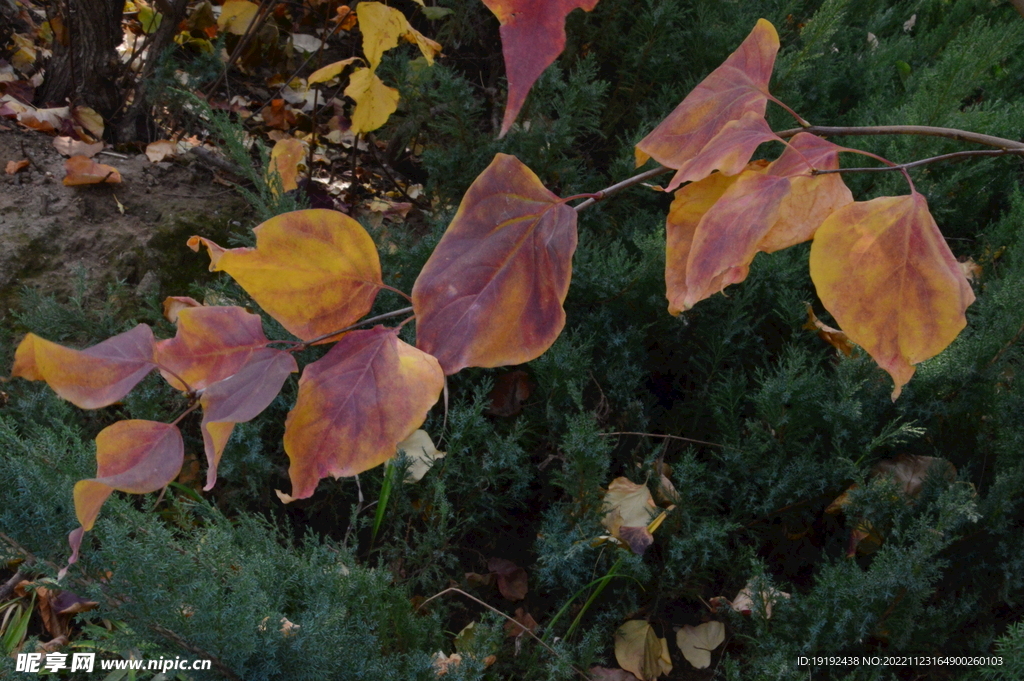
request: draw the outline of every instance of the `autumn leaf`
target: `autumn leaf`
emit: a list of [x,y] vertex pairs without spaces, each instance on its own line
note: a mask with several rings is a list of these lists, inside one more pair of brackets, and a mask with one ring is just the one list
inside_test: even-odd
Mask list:
[[636,158],[638,167],[652,157],[660,163],[678,171],[665,189],[671,191],[684,182],[700,180],[717,167],[726,175],[740,172],[748,161],[756,145],[755,140],[778,139],[768,131],[763,118],[769,96],[768,85],[779,45],[778,34],[770,22],[761,18],[752,32],[734,52],[696,87],[671,114],[636,146]]
[[187,242],[192,249],[198,251],[201,244],[209,250],[212,271],[224,271],[231,275],[261,307],[289,331],[305,341],[347,327],[369,312],[382,283],[379,259],[373,240],[360,224],[340,212],[323,209],[308,209],[278,215],[255,228],[256,248],[224,249],[208,239],[194,236]]
[[750,615],[754,612],[759,610],[759,604],[763,609],[761,613],[766,620],[771,618],[774,604],[783,599],[790,599],[790,594],[768,586],[759,586],[753,581],[749,581],[731,602],[727,601],[732,609],[744,615]]
[[[236,306],[200,306],[180,308],[177,313],[177,332],[175,338],[158,341],[154,349],[154,361],[159,365],[161,374],[171,386],[178,390],[201,390],[236,373],[256,353],[265,349],[268,341],[263,331],[261,317]],[[189,387],[182,384],[182,379]]]
[[845,333],[839,330],[825,324],[818,319],[813,310],[812,306],[808,303],[806,306],[808,317],[808,321],[804,324],[804,328],[808,330],[815,331],[820,338],[848,357],[852,356],[853,352],[855,346],[851,343]]
[[334,62],[316,70],[307,79],[308,85],[327,82],[338,76],[347,66],[357,61],[361,61],[359,57],[351,57],[349,58]]
[[80,155],[91,158],[104,148],[104,144],[102,141],[90,144],[79,140],[75,140],[68,136],[59,136],[54,138],[53,145],[56,150],[63,155],[68,157]]
[[397,46],[400,37],[417,45],[428,63],[432,65],[434,57],[441,51],[441,45],[427,38],[413,28],[402,12],[378,2],[369,2],[363,1],[356,6],[356,13],[363,38],[362,47],[371,71],[375,71],[380,62],[383,53]]
[[417,430],[397,445],[396,451],[404,452],[409,462],[404,481],[408,484],[419,482],[438,460],[445,457],[446,453],[437,450],[428,433],[423,430]]
[[239,36],[244,35],[259,11],[259,5],[245,0],[228,0],[223,6],[220,15],[217,20],[217,24],[220,29]]
[[11,175],[15,174],[27,168],[30,164],[29,160],[25,159],[24,160],[16,161],[12,160],[7,163],[5,169],[6,174]]
[[716,173],[678,190],[666,221],[667,248],[666,283],[670,313],[675,314],[746,278],[755,253],[776,251],[810,239],[825,218],[839,208],[852,202],[852,195],[837,174],[812,175],[812,169],[837,169],[839,147],[813,135],[800,132],[777,160],[766,166],[760,161],[751,162],[740,174]]
[[118,170],[111,166],[97,163],[84,155],[77,155],[65,160],[66,175],[62,182],[66,186],[106,183],[121,183],[121,176]]
[[154,338],[151,327],[141,324],[130,330],[83,350],[74,350],[43,339],[31,333],[27,334],[16,350],[12,376],[33,380],[43,380],[61,397],[84,409],[97,409],[119,401],[153,369]]
[[504,598],[511,601],[523,600],[528,592],[527,574],[525,569],[506,559],[492,557],[487,561],[488,570],[496,577],[499,590]]
[[956,479],[956,468],[948,461],[941,458],[901,453],[896,458],[879,461],[872,469],[872,475],[891,475],[899,485],[908,498],[914,498],[919,494],[925,481],[930,474],[937,475],[951,482]]
[[77,517],[84,531],[91,530],[102,505],[114,490],[135,494],[149,493],[160,489],[177,476],[184,458],[184,445],[179,429],[171,424],[140,420],[126,420],[114,423],[101,431],[96,437],[97,453],[97,473],[95,478],[79,481],[74,487],[74,500]]
[[[285,138],[277,141],[271,152],[271,158],[268,170],[268,176],[272,177],[275,172],[281,179],[281,189],[286,192],[298,189],[297,179],[299,172],[299,166],[305,160],[305,149],[301,141],[293,138]],[[276,187],[271,184],[276,194]]]
[[653,542],[652,530],[649,528],[658,509],[647,486],[634,483],[624,477],[618,477],[610,483],[604,498],[602,525],[608,530],[611,536],[625,543],[635,554],[642,555]]
[[709,621],[696,626],[685,625],[676,633],[676,643],[689,663],[696,669],[705,669],[709,667],[711,662],[711,651],[718,647],[725,639],[725,628],[723,623],[716,621]]
[[170,296],[165,299],[162,305],[163,317],[172,324],[176,324],[181,310],[194,307],[202,307],[202,304],[190,297],[186,296]]
[[201,427],[208,464],[206,490],[211,490],[216,481],[217,468],[225,447],[235,424],[248,421],[259,415],[276,397],[289,375],[299,370],[293,355],[287,352],[268,348],[264,348],[253,353],[239,371],[207,387],[199,400],[204,413]]
[[577,244],[576,212],[543,186],[535,174],[514,157],[500,153],[468,189],[453,220],[417,278],[412,294],[417,320],[417,347],[437,357],[446,374],[453,374],[465,367],[493,367],[525,363],[543,354],[557,338],[566,321],[562,305],[568,290],[571,273],[571,260]]
[[538,624],[528,611],[518,607],[513,618],[515,622],[505,622],[504,629],[507,637],[518,637],[522,635],[527,631],[536,631]]
[[928,210],[926,199],[916,191],[907,196],[887,197],[849,204],[829,216],[815,234],[810,253],[810,273],[821,301],[851,341],[862,347],[894,379],[893,401],[914,373],[914,365],[943,351],[966,325],[965,309],[975,300],[973,292]]
[[285,423],[284,448],[291,462],[289,472],[293,486],[291,498],[302,499],[312,495],[319,480],[329,475],[336,477],[351,476],[376,466],[393,457],[398,444],[418,428],[441,393],[445,379],[437,360],[398,339],[398,330],[378,326],[368,330],[354,331],[344,336],[323,358],[306,366],[299,382],[298,398]]
[[616,660],[622,669],[632,672],[640,681],[650,681],[671,672],[672,666],[666,639],[659,638],[649,623],[642,620],[632,620],[626,622],[616,631],[614,649]]
[[568,14],[578,8],[588,12],[596,6],[598,0],[482,0],[499,20],[504,59],[509,90],[507,102],[499,138],[504,137],[512,126],[532,86],[544,70],[553,63],[565,47],[566,37],[564,23]]
[[351,133],[356,134],[370,132],[381,127],[396,110],[399,99],[399,90],[386,86],[370,68],[358,68],[352,72],[349,83],[344,94],[357,102],[352,116]]

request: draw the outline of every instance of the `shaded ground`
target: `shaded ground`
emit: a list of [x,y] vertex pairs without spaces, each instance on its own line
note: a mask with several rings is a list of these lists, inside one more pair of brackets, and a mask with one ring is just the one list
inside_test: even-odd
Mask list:
[[185,294],[187,285],[207,273],[208,259],[187,249],[185,241],[196,232],[220,240],[241,228],[249,209],[233,189],[213,182],[213,173],[192,161],[152,163],[142,154],[99,155],[93,160],[118,168],[123,183],[69,187],[63,186],[64,159],[52,145],[53,138],[40,132],[0,131],[0,169],[10,161],[31,160],[29,167],[13,175],[0,174],[0,319],[7,315],[21,288],[26,286],[60,294],[70,291],[76,270],[86,270],[91,285],[100,288],[112,279],[123,279],[143,296]]

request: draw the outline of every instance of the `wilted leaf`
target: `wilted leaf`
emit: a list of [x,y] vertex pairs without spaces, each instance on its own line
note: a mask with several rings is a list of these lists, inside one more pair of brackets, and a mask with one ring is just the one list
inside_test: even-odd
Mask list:
[[611,482],[604,497],[604,501],[602,525],[614,534],[617,529],[622,526],[635,527],[646,527],[654,516],[657,509],[651,494],[646,485],[639,485],[623,477],[618,477]]
[[511,622],[507,622],[504,626],[507,637],[517,637],[522,635],[527,631],[534,631],[538,625],[532,616],[522,608],[517,608],[514,616],[515,624]]
[[543,354],[557,338],[566,321],[562,305],[568,290],[571,273],[571,259],[577,244],[576,212],[543,186],[535,174],[513,156],[499,154],[467,191],[451,224],[417,278],[412,294],[417,320],[417,347],[437,357],[446,374],[453,374],[465,367],[493,367],[525,363]]
[[177,390],[186,390],[183,379],[192,390],[199,390],[236,373],[256,353],[265,349],[268,341],[262,330],[262,321],[259,315],[249,313],[237,306],[186,307],[178,311],[177,332],[175,338],[157,341],[153,357],[166,381]]
[[157,140],[147,145],[145,153],[149,160],[153,163],[157,163],[176,155],[177,151],[177,145],[173,142],[166,140]]
[[812,306],[808,303],[806,304],[808,319],[803,328],[817,332],[818,336],[848,357],[853,355],[854,346],[849,340],[845,333],[821,322],[814,313]]
[[[636,146],[637,166],[652,157],[660,163],[678,171],[665,189],[673,190],[683,182],[700,180],[717,167],[726,175],[740,172],[748,161],[752,152],[751,140],[766,134],[761,124],[769,96],[768,85],[779,44],[778,35],[771,23],[762,18],[740,47],[698,85],[668,117]],[[747,137],[741,153],[724,138],[737,135]],[[721,141],[714,139],[722,132],[727,133]]]
[[766,620],[772,617],[773,605],[780,600],[790,598],[790,594],[771,587],[763,587],[755,593],[756,585],[752,582],[748,582],[744,587],[730,603],[732,608],[744,615],[750,615],[757,607],[756,593],[764,610],[762,614]]
[[223,6],[217,24],[220,29],[240,36],[245,34],[249,26],[255,18],[259,10],[259,5],[245,0],[228,0]]
[[95,409],[107,406],[120,400],[153,369],[154,336],[150,327],[141,323],[133,329],[81,351],[68,348],[45,340],[31,333],[27,334],[16,350],[12,376],[33,380],[43,380],[61,397],[84,409]]
[[435,673],[439,677],[445,675],[448,671],[456,669],[460,665],[462,658],[460,654],[454,653],[450,656],[445,655],[442,651],[438,651],[432,659]]
[[397,451],[404,452],[409,461],[404,482],[408,484],[419,482],[439,458],[443,458],[447,454],[437,450],[428,433],[421,428],[397,445]]
[[377,129],[386,123],[391,114],[396,110],[399,99],[399,93],[397,89],[386,86],[372,70],[367,68],[358,68],[352,72],[344,94],[357,102],[352,116],[351,133],[356,134],[370,132]]
[[288,105],[284,99],[274,99],[268,106],[264,108],[261,115],[264,123],[269,127],[281,130],[287,130],[294,126],[297,120],[296,114]]
[[292,498],[301,499],[312,495],[320,479],[329,475],[336,477],[351,476],[378,465],[393,457],[398,445],[418,428],[440,395],[445,378],[436,359],[399,340],[397,330],[378,326],[369,330],[354,331],[346,335],[321,359],[306,366],[299,382],[298,398],[286,421],[284,445],[291,462]]
[[523,600],[528,592],[528,581],[525,569],[506,559],[492,557],[488,561],[488,570],[496,576],[499,590],[503,597],[511,601]]
[[309,34],[295,33],[291,35],[292,45],[300,51],[307,54],[316,52],[324,45],[323,41]]
[[975,300],[974,294],[930,214],[924,197],[915,191],[910,196],[888,197],[849,204],[829,216],[817,231],[811,247],[810,273],[821,301],[850,339],[861,347],[895,380],[892,399],[896,399],[915,371],[914,365],[938,354],[949,345],[966,325],[965,309]]
[[359,57],[350,57],[350,58],[331,63],[313,72],[307,79],[308,85],[327,82],[338,76],[343,71],[345,67],[357,61],[360,61]]
[[224,249],[206,238],[190,237],[188,245],[197,252],[201,243],[208,248],[211,260],[210,271],[224,271],[231,275],[263,309],[299,338],[307,340],[347,327],[369,312],[382,283],[379,259],[373,240],[360,224],[340,212],[323,209],[307,209],[279,215],[255,228],[257,248]]
[[117,169],[108,165],[96,163],[86,156],[78,155],[65,160],[66,177],[62,180],[64,185],[71,186],[105,183],[121,183],[121,176]]
[[79,140],[75,140],[67,136],[59,136],[54,138],[53,143],[54,148],[61,154],[68,157],[81,155],[90,158],[94,156],[100,151],[102,151],[105,145],[102,141],[90,144]]
[[40,109],[28,108],[18,113],[18,121],[23,125],[34,130],[45,132],[51,132],[61,129],[63,123],[71,116],[69,107],[55,107],[57,108]]
[[28,167],[30,163],[26,158],[25,160],[15,161],[9,161],[6,165],[5,170],[6,174],[13,175]]
[[531,394],[531,386],[527,372],[520,370],[500,375],[496,380],[494,387],[488,395],[489,405],[485,413],[492,416],[509,417],[518,414]]
[[916,497],[920,492],[923,484],[930,472],[935,475],[941,476],[948,481],[953,481],[956,477],[956,468],[948,461],[941,458],[900,453],[896,458],[883,460],[876,463],[872,470],[873,475],[891,474],[907,496],[911,498]]
[[299,165],[303,163],[305,158],[305,149],[301,141],[293,138],[287,138],[277,141],[271,152],[271,159],[268,172],[271,176],[275,172],[280,176],[283,192],[292,191],[298,188],[297,179],[299,171]]
[[351,30],[357,23],[357,16],[348,5],[341,5],[336,8],[336,16],[330,20],[334,23],[340,23],[340,30]]
[[631,620],[622,625],[616,632],[614,649],[617,662],[624,669],[632,673],[642,681],[650,681],[671,672],[672,666],[666,639],[659,638],[649,623],[641,620]]
[[400,11],[378,2],[369,2],[363,1],[357,5],[356,12],[363,38],[362,47],[371,71],[376,69],[384,52],[397,46],[401,37],[417,45],[428,62],[432,65],[434,57],[442,49],[439,44],[427,38],[414,29]]
[[87,106],[79,105],[73,108],[71,112],[72,119],[78,128],[78,131],[81,135],[82,129],[86,131],[96,140],[101,139],[105,129],[105,125],[102,116],[93,109]]
[[716,621],[709,621],[696,626],[685,625],[677,632],[676,639],[677,644],[686,659],[694,668],[705,669],[710,666],[711,658],[711,651],[718,647],[725,639],[725,628],[723,623]]
[[114,490],[135,494],[142,494],[159,490],[176,477],[183,462],[184,446],[180,431],[172,424],[141,420],[118,421],[102,430],[96,437],[97,451],[97,473],[95,478],[79,481],[74,487],[74,499],[76,514],[83,530],[90,531],[103,503]]
[[588,675],[592,681],[637,681],[637,677],[629,672],[621,669],[613,669],[597,666],[593,666],[588,671]]
[[482,0],[499,20],[505,66],[509,87],[508,99],[499,137],[504,137],[515,121],[530,89],[542,72],[552,64],[565,47],[566,35],[564,25],[567,15],[578,7],[589,12],[596,6],[598,0]]

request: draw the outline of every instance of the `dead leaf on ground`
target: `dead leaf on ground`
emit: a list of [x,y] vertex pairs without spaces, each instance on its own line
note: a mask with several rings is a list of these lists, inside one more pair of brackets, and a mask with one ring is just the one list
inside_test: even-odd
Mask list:
[[631,620],[622,625],[616,632],[614,649],[616,660],[622,668],[632,673],[641,681],[650,681],[671,672],[672,666],[666,638],[659,638],[649,623],[642,620]]
[[82,154],[70,158],[65,161],[66,176],[63,181],[64,186],[72,186],[105,183],[121,183],[121,176],[118,170],[111,166],[97,163]]
[[59,136],[53,139],[53,147],[62,155],[68,157],[80,155],[91,158],[104,148],[105,144],[101,141],[93,143],[88,143],[80,140],[76,140],[68,136]]
[[537,628],[538,624],[531,615],[522,608],[517,608],[514,617],[515,623],[511,622],[506,622],[505,627],[506,637],[517,637],[523,635],[527,630],[533,631]]
[[686,625],[677,632],[676,641],[678,646],[689,663],[696,669],[705,669],[709,667],[711,662],[711,651],[718,647],[725,639],[725,627],[723,623],[716,621],[709,621],[696,626]]
[[635,554],[642,555],[653,542],[652,530],[648,526],[656,523],[660,524],[660,520],[651,521],[658,509],[647,486],[634,483],[624,477],[618,477],[610,484],[604,498],[604,516],[602,523],[612,537],[626,543]]
[[439,651],[433,656],[433,664],[436,676],[443,676],[449,671],[455,669],[460,665],[462,658],[460,654],[454,653],[450,656],[445,655],[443,652]]
[[498,377],[493,388],[488,395],[490,403],[484,414],[500,417],[509,417],[514,416],[521,412],[523,407],[532,392],[528,372],[520,370],[516,370],[502,375]]
[[872,469],[872,475],[880,475],[889,474],[893,476],[905,494],[912,498],[919,494],[926,479],[933,466],[936,474],[951,482],[955,480],[957,472],[955,467],[947,460],[935,457],[913,455],[902,453],[895,458],[879,461]]
[[425,430],[420,429],[398,444],[397,451],[404,452],[409,462],[404,482],[408,484],[419,482],[435,463],[439,459],[443,458],[447,453],[437,450],[429,435]]
[[499,590],[506,599],[513,601],[522,600],[528,592],[528,581],[525,569],[506,559],[492,557],[488,561],[488,570],[496,576]]
[[[755,608],[755,586],[753,582],[749,582],[744,587],[730,603],[732,608],[744,615],[751,615]],[[764,609],[763,617],[770,620],[772,614],[773,605],[782,599],[790,599],[790,594],[771,587],[763,587],[757,594]]]
[[6,174],[13,175],[25,169],[31,164],[26,158],[25,160],[15,161],[10,161],[7,163],[5,168]]
[[147,145],[145,153],[149,160],[153,163],[158,163],[166,159],[177,155],[177,147],[176,143],[166,140],[157,140]]
[[637,677],[629,672],[622,669],[614,669],[597,666],[593,666],[588,671],[588,675],[592,681],[637,681]]

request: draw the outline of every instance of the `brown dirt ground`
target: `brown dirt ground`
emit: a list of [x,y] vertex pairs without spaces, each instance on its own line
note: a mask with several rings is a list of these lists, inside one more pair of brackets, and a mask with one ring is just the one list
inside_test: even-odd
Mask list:
[[[122,183],[69,187],[63,185],[64,159],[53,146],[53,137],[44,133],[9,129],[0,131],[0,320],[16,304],[19,291],[25,286],[61,296],[71,291],[77,270],[85,269],[91,286],[99,293],[113,279],[125,280],[141,296],[186,295],[188,283],[205,278],[209,262],[207,255],[194,253],[185,245],[189,236],[198,233],[225,244],[228,233],[254,227],[247,206],[233,189],[214,183],[210,170],[189,161],[152,163],[142,154],[97,155],[94,160],[117,168],[122,177]],[[30,167],[11,176],[2,171],[9,161],[32,160]]]

